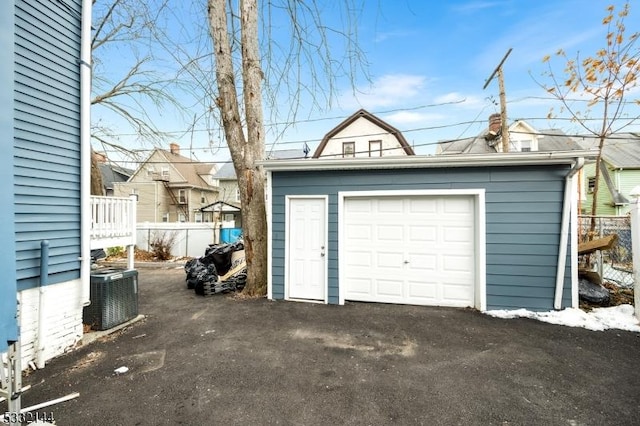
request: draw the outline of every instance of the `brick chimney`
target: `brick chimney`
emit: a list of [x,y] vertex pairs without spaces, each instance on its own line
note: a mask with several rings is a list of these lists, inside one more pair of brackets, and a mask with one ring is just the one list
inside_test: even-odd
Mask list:
[[170,146],[170,151],[171,153],[176,155],[180,155],[180,145],[176,143],[170,143],[169,148]]
[[485,135],[485,139],[489,141],[495,139],[500,133],[502,124],[501,115],[502,114],[496,113],[489,115],[489,132]]

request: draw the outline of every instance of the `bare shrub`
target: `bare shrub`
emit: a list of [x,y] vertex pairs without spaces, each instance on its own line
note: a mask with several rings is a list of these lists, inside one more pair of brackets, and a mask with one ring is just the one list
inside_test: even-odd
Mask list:
[[176,232],[163,231],[161,232],[154,232],[151,236],[149,243],[149,245],[154,256],[158,260],[168,260],[172,258],[171,251],[176,239]]

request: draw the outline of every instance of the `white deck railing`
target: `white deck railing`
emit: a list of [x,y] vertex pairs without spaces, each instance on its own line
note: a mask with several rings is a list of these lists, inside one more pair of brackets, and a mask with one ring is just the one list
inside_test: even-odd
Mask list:
[[92,217],[90,236],[91,241],[90,245],[91,249],[95,249],[122,246],[134,246],[136,242],[136,197],[123,198],[119,197],[90,196],[91,219]]

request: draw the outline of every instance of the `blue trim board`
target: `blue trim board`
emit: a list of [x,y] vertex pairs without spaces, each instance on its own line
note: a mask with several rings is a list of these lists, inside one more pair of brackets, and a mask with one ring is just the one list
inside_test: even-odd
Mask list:
[[[0,158],[0,180],[7,189],[0,192],[0,221],[0,278],[0,352],[5,352],[10,344],[18,340],[16,262],[15,241],[14,206],[14,179],[13,175],[14,151],[14,61],[4,61],[0,69],[0,105],[10,106],[0,117],[0,136],[2,143],[3,154]],[[15,7],[14,0],[2,0],[0,4],[0,50],[4,52],[5,58],[14,58],[14,37]]]

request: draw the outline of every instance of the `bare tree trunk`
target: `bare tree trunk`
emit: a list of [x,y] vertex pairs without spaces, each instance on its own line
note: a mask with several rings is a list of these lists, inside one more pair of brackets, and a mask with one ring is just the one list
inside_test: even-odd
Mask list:
[[91,157],[91,165],[90,188],[90,194],[93,195],[101,196],[105,195],[103,188],[104,188],[101,174],[96,156],[94,155],[92,150]]
[[241,0],[242,38],[242,58],[243,94],[246,119],[247,136],[244,135],[238,99],[232,54],[227,25],[226,0],[208,0],[208,14],[216,61],[216,73],[219,96],[215,102],[220,110],[226,139],[234,165],[240,191],[243,217],[243,233],[247,266],[247,283],[243,293],[254,296],[266,294],[267,258],[266,236],[267,232],[264,191],[264,173],[255,163],[264,156],[264,131],[261,94],[262,74],[259,61],[257,23],[257,0]]

